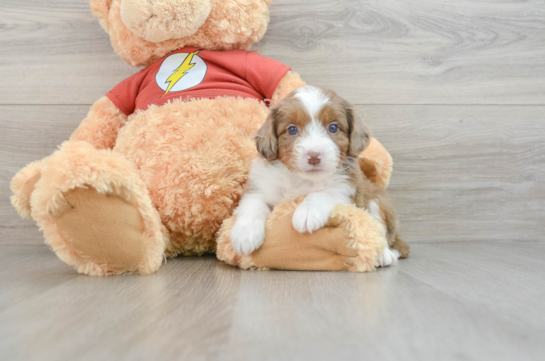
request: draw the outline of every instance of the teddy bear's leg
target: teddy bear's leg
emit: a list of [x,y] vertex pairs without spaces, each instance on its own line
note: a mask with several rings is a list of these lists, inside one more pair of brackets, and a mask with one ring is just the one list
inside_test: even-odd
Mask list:
[[69,264],[75,266],[78,272],[91,275],[110,275],[132,272],[147,274],[155,272],[161,265],[168,234],[162,224],[158,213],[153,206],[147,190],[134,166],[119,153],[108,150],[98,150],[85,142],[65,142],[59,150],[49,157],[32,194],[30,203],[32,215],[44,233],[46,243],[50,244],[60,259]]

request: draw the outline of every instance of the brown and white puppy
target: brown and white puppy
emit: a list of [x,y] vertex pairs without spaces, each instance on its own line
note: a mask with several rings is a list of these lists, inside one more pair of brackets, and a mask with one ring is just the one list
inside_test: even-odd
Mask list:
[[[256,144],[261,157],[254,159],[250,170],[248,188],[235,212],[237,219],[230,236],[234,250],[240,254],[250,254],[263,243],[265,235],[265,222],[273,207],[285,200],[306,196],[293,215],[292,222],[294,229],[300,232],[312,232],[321,228],[325,225],[333,208],[340,203],[349,203],[365,209],[385,226],[385,234],[390,244],[394,243],[397,236],[397,219],[385,192],[365,177],[358,164],[357,157],[368,145],[370,140],[370,131],[355,113],[352,105],[332,91],[310,86],[305,86],[294,91],[271,109],[268,119],[257,133]],[[399,254],[387,246],[378,261],[382,267],[397,261]]]

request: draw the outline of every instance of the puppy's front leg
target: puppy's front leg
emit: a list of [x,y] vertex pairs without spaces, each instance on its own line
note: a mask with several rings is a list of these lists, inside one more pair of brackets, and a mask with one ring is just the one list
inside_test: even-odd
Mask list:
[[236,217],[236,222],[230,233],[230,238],[232,246],[236,253],[240,255],[245,254],[250,254],[263,244],[265,236],[265,227],[266,221],[270,213],[269,207],[259,194],[251,193],[247,193],[242,198],[238,207],[235,211]]
[[307,195],[303,202],[299,205],[294,213],[292,220],[292,224],[295,230],[301,233],[307,232],[311,233],[321,228],[326,224],[333,209],[337,204],[350,202],[350,200],[345,197],[324,192],[315,192]]
[[380,267],[386,267],[391,265],[397,262],[399,257],[399,252],[396,250],[391,250],[388,245],[387,245],[381,254],[379,255],[377,259],[378,265]]

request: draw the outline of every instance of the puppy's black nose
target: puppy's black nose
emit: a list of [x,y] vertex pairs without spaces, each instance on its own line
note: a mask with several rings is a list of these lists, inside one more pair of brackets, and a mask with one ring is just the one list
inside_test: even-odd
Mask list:
[[321,153],[312,151],[310,151],[307,153],[308,163],[314,166],[319,164],[321,161],[322,156]]

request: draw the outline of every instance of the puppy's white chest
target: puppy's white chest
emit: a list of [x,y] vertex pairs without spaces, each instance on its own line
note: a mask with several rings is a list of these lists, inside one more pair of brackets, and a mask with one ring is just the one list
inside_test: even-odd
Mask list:
[[301,196],[305,196],[311,193],[323,191],[326,187],[324,183],[319,183],[313,182],[306,180],[302,180],[298,182],[291,181],[290,184],[286,184],[286,187],[284,187],[282,194],[280,198],[282,199],[294,199]]
[[353,189],[348,183],[348,177],[341,172],[333,174],[327,178],[319,180],[313,180],[305,179],[290,171],[280,162],[269,163],[262,159],[258,158],[253,161],[250,173],[250,181],[253,192],[259,194],[266,203],[270,206],[276,206],[284,200],[293,199],[313,193],[320,193],[324,192],[333,194],[340,193],[349,195],[340,198],[349,200],[353,193]]

